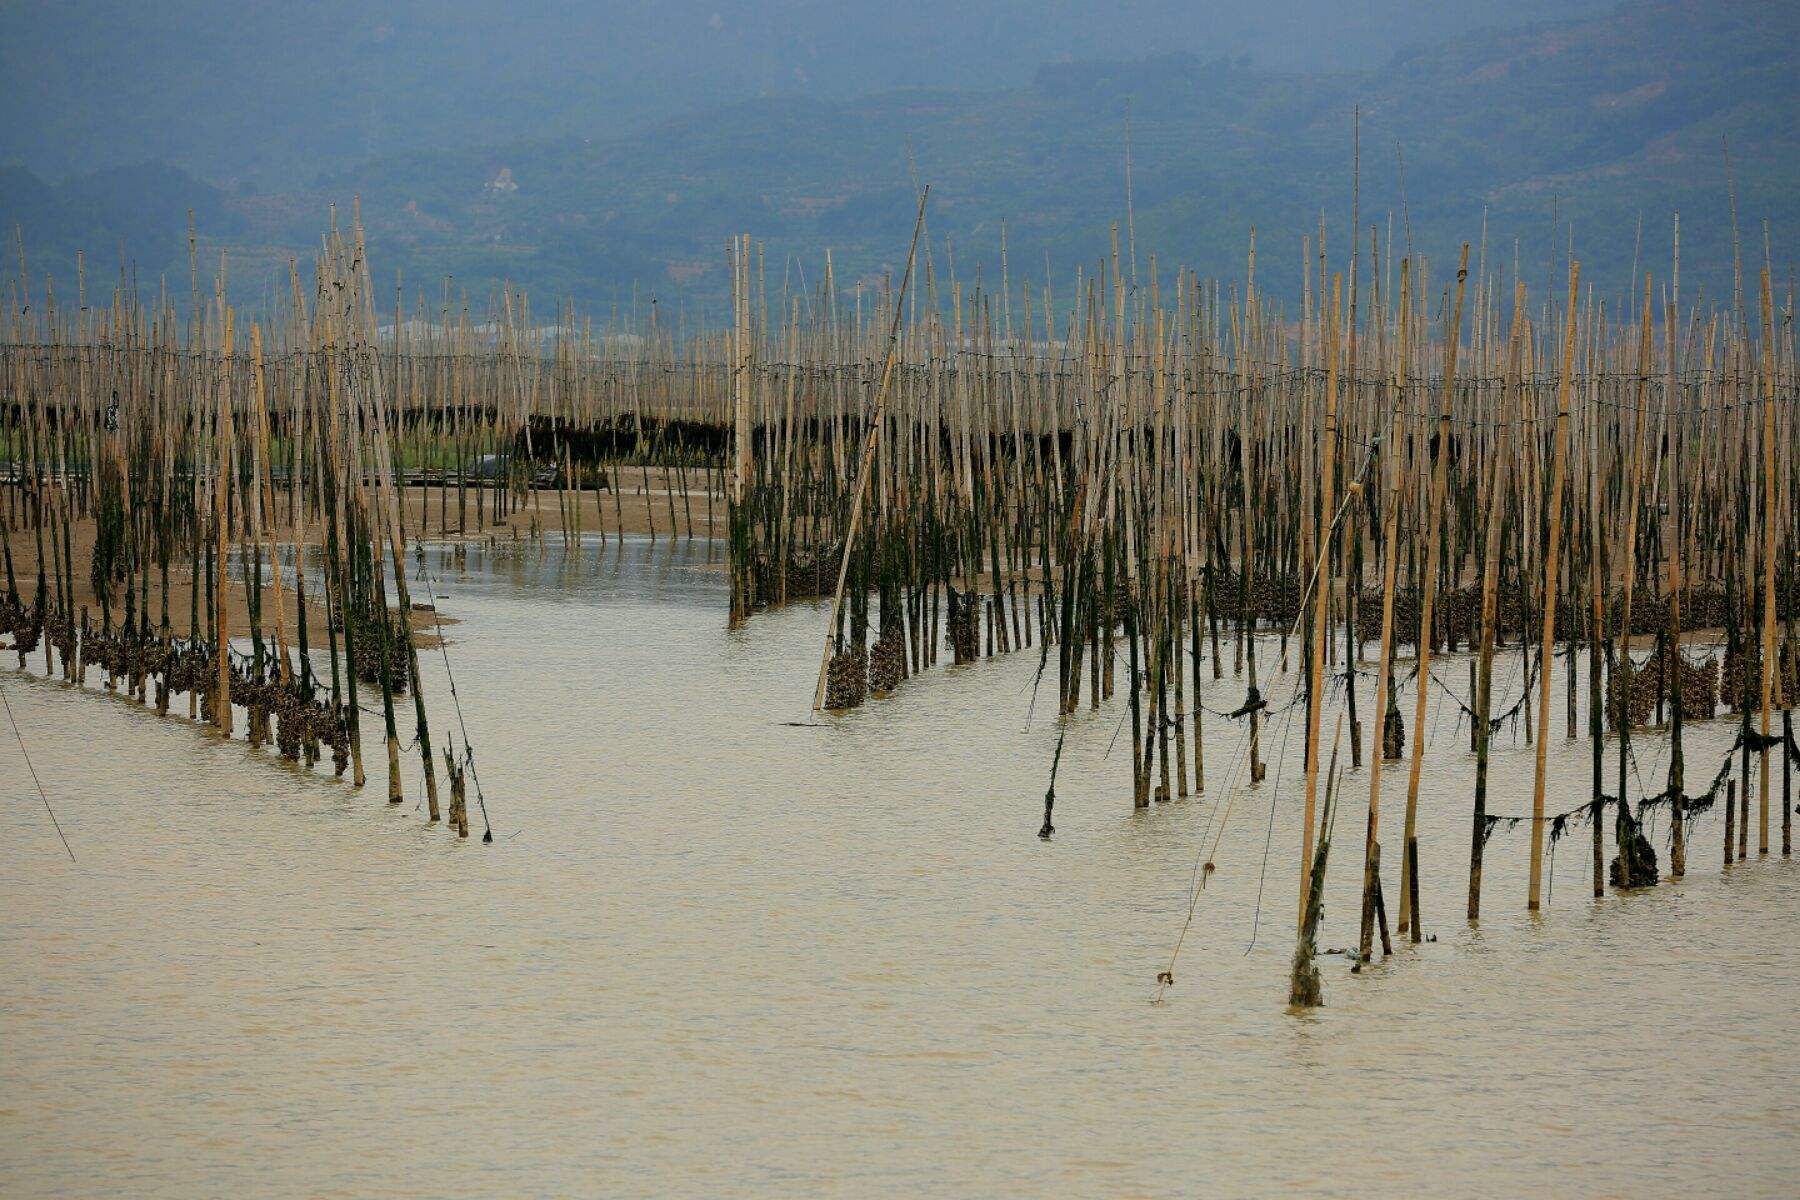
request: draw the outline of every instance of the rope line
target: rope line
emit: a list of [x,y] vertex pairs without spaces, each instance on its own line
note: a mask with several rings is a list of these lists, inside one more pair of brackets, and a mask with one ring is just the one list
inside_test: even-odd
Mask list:
[[4,687],[0,685],[0,703],[3,703],[28,769],[45,808],[52,822],[56,832],[72,862],[76,861],[73,851],[55,814],[32,761],[12,709]]

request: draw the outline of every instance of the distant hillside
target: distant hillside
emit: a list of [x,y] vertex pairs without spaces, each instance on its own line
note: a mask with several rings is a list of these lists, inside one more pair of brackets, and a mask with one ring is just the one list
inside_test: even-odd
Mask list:
[[211,240],[229,239],[248,230],[248,222],[221,190],[166,164],[148,162],[102,170],[51,184],[20,167],[0,167],[0,216],[8,244],[9,280],[17,278],[15,235],[22,237],[34,288],[42,286],[45,271],[57,280],[60,303],[76,296],[75,252],[85,252],[89,286],[108,292],[118,283],[120,265],[138,271],[140,288],[154,292],[159,272],[178,273],[180,286],[186,290],[188,213]]
[[1729,293],[1731,256],[1722,137],[1730,137],[1748,270],[1762,263],[1762,221],[1770,221],[1774,261],[1784,281],[1800,224],[1800,107],[1792,94],[1800,57],[1800,7],[1726,2],[1634,3],[1599,18],[1534,25],[1409,51],[1379,70],[1299,75],[1177,53],[1140,61],[1066,63],[1040,68],[1027,86],[984,91],[914,89],[843,101],[775,97],[719,107],[615,139],[560,138],[384,157],[325,177],[316,187],[224,200],[243,230],[202,229],[232,244],[243,284],[314,244],[328,201],[361,196],[376,266],[434,297],[448,274],[480,304],[502,279],[529,287],[542,305],[569,295],[591,307],[648,295],[717,317],[724,303],[726,238],[742,230],[766,240],[772,291],[791,261],[812,281],[829,246],[843,281],[899,265],[914,208],[912,170],[934,186],[930,223],[937,273],[998,280],[1001,222],[1005,222],[1012,273],[1042,276],[1047,256],[1058,286],[1106,252],[1111,222],[1125,218],[1124,133],[1129,106],[1137,255],[1227,278],[1241,276],[1250,227],[1258,228],[1259,282],[1278,295],[1298,296],[1301,238],[1327,219],[1334,262],[1343,262],[1351,196],[1353,107],[1362,107],[1362,237],[1373,224],[1445,262],[1459,240],[1480,238],[1485,210],[1491,260],[1518,260],[1534,285],[1559,272],[1571,226],[1586,278],[1609,295],[1624,285],[1634,258],[1665,272],[1673,212],[1682,212],[1683,296]]
[[1282,0],[907,0],[583,0],[330,0],[250,4],[211,0],[0,0],[0,77],[8,80],[0,154],[50,179],[157,157],[217,183],[289,187],[352,161],[417,148],[452,148],[532,137],[608,137],[712,106],[771,94],[838,100],[902,86],[1016,87],[1040,64],[1074,57],[1140,55],[1151,49],[1244,57],[1277,70],[1315,70],[1374,65],[1393,52],[1473,28],[1596,9],[1602,0]]

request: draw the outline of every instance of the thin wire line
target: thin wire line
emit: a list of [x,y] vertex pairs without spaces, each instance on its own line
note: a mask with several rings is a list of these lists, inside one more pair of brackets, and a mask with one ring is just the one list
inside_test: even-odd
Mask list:
[[76,861],[74,854],[51,806],[31,759],[4,688],[0,686],[0,701],[5,707],[21,751],[44,806],[62,843],[72,862]]

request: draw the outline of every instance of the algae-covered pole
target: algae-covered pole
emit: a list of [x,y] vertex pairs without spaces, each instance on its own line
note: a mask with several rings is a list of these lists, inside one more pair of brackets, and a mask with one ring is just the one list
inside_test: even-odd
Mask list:
[[[357,689],[358,590],[352,539],[354,469],[348,451],[348,414],[343,403],[341,377],[331,354],[334,333],[333,314],[322,304],[318,312],[325,337],[326,389],[329,447],[321,457],[321,476],[324,487],[323,508],[327,522],[326,562],[343,636],[344,694],[340,711],[346,723],[354,787],[361,788],[366,784]],[[334,677],[334,703],[339,701]]]
[[1677,313],[1673,301],[1666,305],[1664,326],[1666,351],[1663,423],[1669,441],[1665,458],[1669,491],[1667,519],[1663,526],[1666,563],[1667,597],[1666,655],[1663,660],[1664,677],[1671,688],[1669,792],[1671,831],[1670,867],[1673,878],[1685,875],[1686,853],[1685,766],[1682,740],[1684,716],[1683,678],[1686,664],[1681,648],[1682,497],[1680,487],[1679,451],[1683,437],[1679,417],[1673,429],[1669,428],[1669,414],[1677,408],[1675,322]]
[[1628,462],[1629,478],[1621,555],[1622,592],[1616,656],[1618,708],[1616,718],[1619,740],[1615,829],[1618,877],[1616,883],[1620,887],[1644,886],[1655,882],[1653,874],[1644,879],[1636,868],[1641,861],[1635,852],[1642,842],[1627,796],[1627,773],[1631,755],[1632,702],[1634,665],[1630,650],[1637,555],[1637,535],[1640,518],[1645,426],[1648,422],[1647,394],[1651,351],[1651,278],[1646,272],[1639,330],[1632,443]]
[[[1604,843],[1604,691],[1601,680],[1606,636],[1603,557],[1606,544],[1600,525],[1599,491],[1600,465],[1596,442],[1598,405],[1591,405],[1584,424],[1587,450],[1587,500],[1586,547],[1588,562],[1589,600],[1588,656],[1589,660],[1589,730],[1591,761],[1590,811],[1592,895],[1597,898],[1603,897],[1605,885]],[[1591,370],[1588,386],[1590,400],[1597,394],[1598,384]],[[1590,336],[1588,353],[1591,367],[1594,337]]]
[[1338,748],[1343,718],[1340,713],[1334,740],[1315,854],[1308,873],[1308,887],[1291,971],[1289,1004],[1298,1007],[1317,1007],[1323,1003],[1320,974],[1315,964],[1317,930],[1322,916],[1324,884],[1335,814]]
[[[263,347],[260,324],[252,327],[253,377],[253,393],[257,409],[259,460],[261,464],[262,495],[257,498],[261,506],[261,524],[273,578],[276,613],[276,631],[279,675],[284,685],[290,678],[289,650],[279,542],[275,529],[276,507],[274,502],[270,426],[264,389]],[[306,615],[302,606],[297,616],[302,626],[305,622]],[[300,568],[300,559],[296,553],[296,576]]]

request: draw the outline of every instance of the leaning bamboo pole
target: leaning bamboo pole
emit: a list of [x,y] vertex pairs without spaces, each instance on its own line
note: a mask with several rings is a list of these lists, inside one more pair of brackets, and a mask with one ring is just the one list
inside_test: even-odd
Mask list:
[[930,188],[927,184],[921,191],[915,225],[899,292],[895,298],[887,352],[866,435],[864,450],[854,492],[850,503],[849,524],[844,540],[844,547],[813,702],[813,711],[820,711],[824,706],[827,677],[843,604],[845,589],[875,455],[884,423],[885,409],[900,345],[899,338],[904,299],[910,284]]

